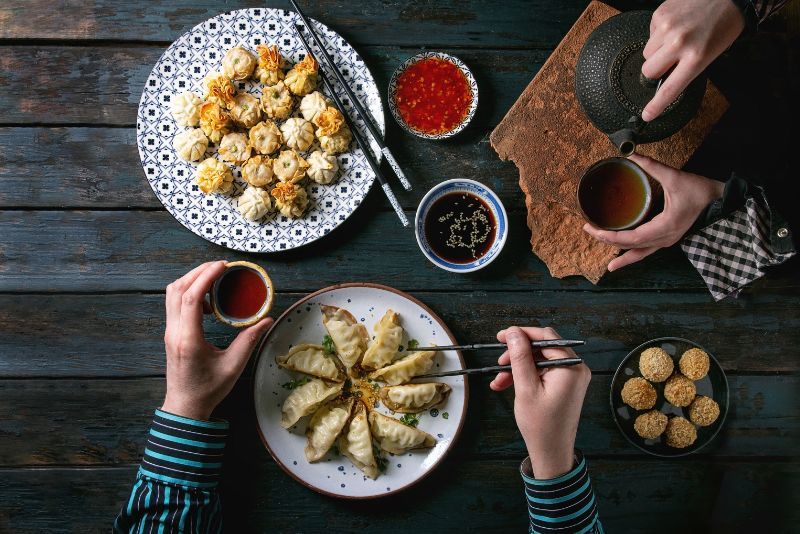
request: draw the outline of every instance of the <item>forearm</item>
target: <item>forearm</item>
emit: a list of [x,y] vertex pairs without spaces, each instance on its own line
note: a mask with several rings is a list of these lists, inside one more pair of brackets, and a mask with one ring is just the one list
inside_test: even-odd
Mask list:
[[789,0],[731,0],[741,11],[745,19],[747,31],[751,33],[757,30],[759,24],[780,10]]
[[217,488],[228,427],[226,422],[192,420],[156,410],[146,447],[135,484],[128,499],[114,523],[114,532],[128,532],[149,531],[154,526],[158,532],[217,532],[221,530],[222,518]]

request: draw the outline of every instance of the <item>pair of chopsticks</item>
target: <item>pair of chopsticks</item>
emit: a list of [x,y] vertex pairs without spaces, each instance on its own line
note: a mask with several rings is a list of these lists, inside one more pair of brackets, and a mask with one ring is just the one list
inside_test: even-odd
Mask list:
[[[390,150],[383,141],[380,133],[350,87],[327,51],[325,46],[295,0],[290,0],[305,28],[309,32],[320,51],[321,56],[329,70],[335,75],[351,102],[356,113],[366,126],[371,137],[378,146],[404,188],[410,191],[412,187]],[[383,191],[404,227],[409,226],[409,221],[392,190],[390,185],[384,176],[368,142],[362,137],[361,133],[354,125],[340,98],[325,75],[321,71],[320,76],[336,104],[341,111],[358,144],[361,149],[380,184]],[[301,32],[302,26],[294,23],[293,28],[309,54],[315,55],[309,43]]]

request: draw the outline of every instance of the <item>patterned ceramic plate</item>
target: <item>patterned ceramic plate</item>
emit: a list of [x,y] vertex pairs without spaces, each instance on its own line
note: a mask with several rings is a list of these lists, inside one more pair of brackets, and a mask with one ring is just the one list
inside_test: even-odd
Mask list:
[[[196,26],[173,43],[159,59],[146,82],[139,106],[137,121],[137,143],[145,174],[158,199],[180,223],[207,240],[232,249],[250,252],[271,252],[291,249],[314,241],[329,233],[351,215],[362,201],[373,184],[374,176],[361,150],[353,143],[349,152],[337,156],[341,169],[339,177],[330,185],[308,184],[309,208],[301,219],[289,219],[274,212],[259,223],[247,222],[236,210],[237,197],[245,188],[238,166],[234,167],[235,187],[231,195],[204,195],[194,183],[195,164],[179,159],[172,145],[174,136],[186,128],[176,125],[170,110],[170,99],[186,90],[202,95],[202,79],[210,72],[221,70],[221,58],[229,48],[240,44],[254,52],[257,44],[278,44],[283,55],[293,64],[304,56],[305,50],[291,27],[298,21],[295,13],[285,10],[256,8],[223,13]],[[313,22],[317,31],[330,46],[328,50],[352,88],[381,130],[385,131],[383,108],[376,83],[360,56],[340,35],[319,22]],[[237,83],[238,90],[259,96],[262,85],[249,80]],[[365,126],[352,112],[346,95],[337,89],[350,115],[368,140]],[[215,155],[216,148],[210,145],[206,158]],[[380,159],[380,149],[373,143],[373,152]],[[319,149],[316,141],[309,151]],[[335,88],[339,81],[331,79]]]
[[[275,365],[275,357],[302,342],[320,343],[326,334],[321,319],[320,304],[333,305],[347,309],[366,326],[372,336],[373,326],[389,308],[399,313],[405,332],[403,343],[415,338],[422,344],[456,344],[455,339],[441,320],[426,306],[409,295],[385,286],[357,283],[330,287],[311,294],[297,302],[280,317],[261,344],[255,370],[254,395],[258,429],[263,442],[275,460],[288,474],[307,487],[327,495],[346,498],[372,498],[392,494],[412,485],[432,471],[455,443],[466,415],[468,392],[468,385],[463,376],[440,378],[435,380],[447,383],[453,391],[445,403],[420,415],[418,427],[438,439],[434,448],[412,451],[399,456],[383,453],[388,461],[386,469],[376,480],[369,479],[345,457],[329,452],[319,463],[307,463],[304,453],[307,416],[288,431],[280,426],[281,406],[290,392],[281,385],[296,377]],[[465,368],[462,356],[456,351],[438,352],[432,372]],[[392,415],[382,405],[377,411]]]
[[[474,116],[478,105],[478,87],[477,82],[469,68],[458,58],[449,54],[438,52],[424,52],[411,57],[402,63],[394,72],[390,80],[388,92],[388,102],[391,113],[398,124],[406,131],[421,138],[433,140],[445,139],[455,135],[463,130],[467,126]],[[470,86],[472,98],[467,114],[461,123],[452,130],[438,134],[430,134],[419,131],[408,125],[402,117],[395,103],[398,77],[409,67],[422,60],[430,58],[440,59],[453,63],[465,76]]]

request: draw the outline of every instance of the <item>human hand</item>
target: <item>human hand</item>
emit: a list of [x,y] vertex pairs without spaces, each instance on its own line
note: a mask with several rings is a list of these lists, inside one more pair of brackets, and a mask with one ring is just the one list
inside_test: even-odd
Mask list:
[[659,79],[671,68],[675,67],[672,73],[665,79],[657,93],[642,111],[642,119],[649,122],[659,116],[703,70],[735,41],[745,26],[744,16],[732,0],[666,0],[653,13],[650,28],[650,37],[643,51],[645,61],[642,67],[642,74],[649,79]]
[[721,182],[672,168],[645,156],[634,154],[628,157],[636,163],[649,175],[661,184],[664,192],[664,209],[650,221],[632,230],[618,231],[601,230],[587,223],[582,229],[599,241],[628,250],[609,263],[608,270],[613,271],[640,260],[661,248],[670,246],[679,241],[694,223],[702,211],[713,201],[722,197],[725,185]]
[[[500,372],[490,385],[492,390],[501,391],[513,385],[515,392],[514,408],[515,418],[526,445],[535,477],[539,479],[554,478],[570,471],[574,466],[574,444],[584,397],[591,378],[591,372],[585,364],[565,367],[550,368],[543,372],[536,368],[530,340],[561,339],[553,328],[511,327],[497,333],[497,340],[507,344],[507,351],[497,360],[500,365],[512,364],[512,372]],[[546,359],[574,357],[575,353],[571,349],[547,348],[541,350],[541,355]]]
[[166,287],[166,320],[165,343],[167,359],[166,371],[167,391],[162,409],[168,412],[194,419],[204,420],[209,418],[213,410],[230,392],[261,336],[273,322],[271,317],[241,331],[227,349],[219,349],[205,340],[203,328],[203,316],[206,306],[205,296],[214,282],[226,268],[224,260],[202,264]]

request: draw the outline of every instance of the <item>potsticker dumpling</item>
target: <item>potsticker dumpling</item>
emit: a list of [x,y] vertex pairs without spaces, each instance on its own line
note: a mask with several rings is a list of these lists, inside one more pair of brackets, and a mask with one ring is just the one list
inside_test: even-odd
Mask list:
[[435,382],[429,383],[410,384],[382,387],[379,391],[378,395],[384,406],[395,412],[406,413],[417,413],[427,410],[444,402],[449,396],[451,389],[447,384]]
[[403,384],[410,381],[414,377],[425,373],[431,369],[434,363],[435,351],[420,351],[412,354],[374,372],[369,375],[370,379],[383,382],[389,385],[396,385]]
[[327,355],[323,346],[314,344],[302,344],[292,347],[286,354],[276,356],[276,363],[282,368],[335,382],[344,381],[346,377],[342,367],[335,355]]
[[350,417],[355,398],[351,398],[346,400],[332,401],[324,405],[316,411],[310,420],[306,431],[307,443],[305,450],[305,456],[309,462],[316,462],[324,456],[344,429]]
[[318,69],[318,64],[315,58],[311,54],[307,54],[304,59],[297,63],[285,76],[284,82],[292,93],[299,96],[303,96],[315,90],[317,85]]
[[281,54],[277,45],[262,45],[256,47],[259,58],[253,76],[257,80],[262,84],[273,85],[284,79],[284,74],[283,70],[285,62]]
[[255,56],[249,51],[242,47],[233,47],[226,52],[222,60],[222,69],[224,74],[233,80],[244,80],[251,76],[256,66],[257,62]]
[[271,193],[275,200],[275,204],[279,212],[284,216],[290,218],[294,218],[301,217],[308,205],[308,195],[306,191],[302,186],[288,182],[278,182],[272,190]]
[[339,165],[336,156],[317,150],[312,153],[307,159],[309,166],[306,174],[315,182],[321,184],[329,184],[335,177],[339,169]]
[[312,379],[312,380],[294,389],[284,402],[282,408],[282,416],[281,425],[285,428],[289,428],[299,421],[302,417],[313,414],[322,404],[338,396],[342,389],[344,384],[343,382],[330,384],[318,379]]
[[358,322],[350,312],[342,308],[333,306],[321,305],[321,311],[323,315],[323,324],[332,340],[340,359],[348,370],[357,364],[366,350],[369,339],[369,335],[364,325]]
[[217,193],[229,193],[233,187],[233,175],[229,166],[213,157],[210,157],[201,162],[196,169],[196,182],[202,192],[206,194]]
[[200,118],[200,107],[203,102],[199,96],[192,92],[185,92],[173,97],[170,105],[172,114],[178,125],[185,126],[197,126]]
[[313,122],[319,113],[327,109],[331,102],[319,91],[314,91],[303,97],[300,103],[299,109],[304,119]]
[[399,320],[399,315],[389,308],[374,327],[375,337],[363,357],[361,365],[366,369],[379,369],[389,364],[398,357],[398,351],[403,335],[403,329],[400,325]]
[[268,191],[254,186],[249,186],[238,199],[237,205],[237,209],[244,218],[249,221],[256,221],[264,217],[272,209],[272,201]]
[[289,117],[292,111],[294,98],[282,80],[272,86],[265,86],[262,90],[261,103],[262,109],[267,117],[275,119],[285,119]]
[[372,440],[366,406],[359,400],[356,405],[354,414],[349,425],[339,439],[339,450],[344,455],[369,478],[376,479],[379,473],[376,459],[373,451]]
[[218,147],[218,153],[223,160],[239,165],[243,163],[250,157],[251,149],[248,143],[248,138],[246,134],[238,132],[232,132],[223,136]]
[[314,129],[312,123],[302,118],[296,117],[287,119],[281,126],[280,129],[286,144],[289,148],[302,152],[305,151],[310,147],[314,140]]
[[229,113],[233,121],[239,126],[245,128],[250,128],[257,124],[261,118],[261,112],[259,99],[254,96],[247,93],[241,93],[234,97]]
[[251,147],[260,154],[267,155],[271,154],[277,150],[283,142],[283,138],[279,128],[272,120],[267,120],[257,124],[250,129],[249,134],[249,142]]
[[176,135],[173,141],[173,146],[181,159],[188,161],[197,161],[203,156],[208,146],[208,139],[200,128],[194,128],[180,133]]
[[397,419],[372,411],[369,415],[370,427],[373,436],[382,450],[395,454],[402,454],[410,450],[433,447],[436,443],[436,439],[428,433],[402,423]]

